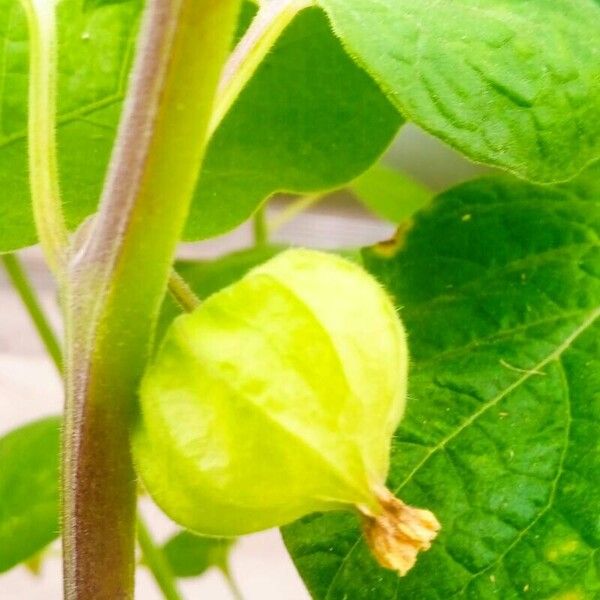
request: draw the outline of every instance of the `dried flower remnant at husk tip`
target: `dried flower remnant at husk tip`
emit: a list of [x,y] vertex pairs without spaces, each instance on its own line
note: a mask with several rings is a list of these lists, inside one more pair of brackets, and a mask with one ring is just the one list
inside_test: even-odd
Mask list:
[[390,442],[405,409],[408,359],[405,331],[392,303],[380,284],[359,266],[334,254],[298,249],[281,253],[173,322],[141,388],[141,416],[133,435],[134,457],[143,482],[159,506],[175,521],[197,533],[215,536],[235,536],[286,524],[312,512],[346,509],[360,513],[366,540],[379,563],[403,575],[412,567],[419,551],[427,550],[441,526],[431,512],[407,506],[384,487],[389,468]]
[[382,488],[377,491],[377,496],[382,508],[382,514],[373,514],[367,507],[358,507],[362,517],[365,538],[374,556],[382,566],[395,571],[402,577],[415,565],[419,552],[428,550],[442,527],[432,512],[410,506],[398,499],[386,488]]

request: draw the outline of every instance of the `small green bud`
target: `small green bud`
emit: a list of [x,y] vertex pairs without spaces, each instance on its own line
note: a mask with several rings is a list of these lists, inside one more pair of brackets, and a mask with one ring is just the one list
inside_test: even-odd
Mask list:
[[288,250],[249,273],[240,281],[213,295],[192,313],[176,318],[141,386],[141,418],[133,436],[134,455],[140,475],[157,504],[178,523],[203,535],[233,536],[282,525],[314,511],[353,509],[362,515],[366,539],[383,565],[403,573],[413,565],[418,550],[427,549],[440,526],[430,512],[409,508],[385,490],[391,439],[405,409],[408,357],[405,332],[392,303],[380,285],[357,265],[333,255],[307,250]]

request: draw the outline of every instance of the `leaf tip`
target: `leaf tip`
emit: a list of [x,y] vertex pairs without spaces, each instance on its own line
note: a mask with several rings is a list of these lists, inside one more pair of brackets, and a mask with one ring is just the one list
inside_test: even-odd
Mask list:
[[415,565],[419,552],[428,550],[441,529],[441,525],[433,513],[427,510],[415,508],[406,504],[396,497],[385,488],[378,492],[378,499],[382,509],[380,514],[374,515],[367,510],[363,510],[363,529],[366,540],[374,556],[383,567],[396,571],[400,576],[404,576]]

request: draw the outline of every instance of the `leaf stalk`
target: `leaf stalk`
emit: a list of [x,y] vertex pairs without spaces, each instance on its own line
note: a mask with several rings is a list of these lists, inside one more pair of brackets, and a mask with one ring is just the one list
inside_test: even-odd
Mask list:
[[201,305],[201,301],[181,275],[174,270],[173,270],[169,278],[168,289],[172,296],[183,310],[187,312],[192,312]]
[[156,546],[148,528],[142,519],[138,517],[137,524],[138,540],[145,564],[152,573],[166,600],[183,600],[177,588],[175,578],[171,568],[164,554],[160,548]]
[[19,296],[31,319],[41,340],[58,371],[62,373],[62,351],[59,341],[42,308],[41,304],[31,283],[21,263],[16,255],[12,254],[2,255],[2,262],[13,287]]
[[230,56],[223,71],[219,85],[215,106],[209,126],[209,137],[214,134],[245,86],[250,80],[260,64],[285,29],[299,12],[313,4],[313,0],[271,0],[261,4],[259,10],[248,29]]
[[57,54],[55,0],[20,0],[27,16],[29,35],[29,89],[28,138],[29,174],[33,213],[39,239],[49,266],[58,278],[62,278],[66,251],[68,243],[68,234],[63,214],[60,193],[55,139]]

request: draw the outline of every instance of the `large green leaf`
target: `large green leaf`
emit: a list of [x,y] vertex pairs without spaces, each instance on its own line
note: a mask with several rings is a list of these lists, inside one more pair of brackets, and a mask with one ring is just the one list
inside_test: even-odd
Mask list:
[[558,181],[568,179],[600,155],[600,45],[597,41],[600,28],[600,7],[591,0],[317,0],[330,14],[333,26],[350,53],[379,83],[407,119],[415,122],[454,146],[474,160],[502,167],[533,181]]
[[[272,50],[215,135],[209,149],[186,234],[189,240],[220,234],[245,220],[267,197],[280,190],[302,192],[330,188],[349,181],[373,163],[389,143],[403,120],[369,77],[346,55],[319,8],[299,15]],[[69,224],[73,227],[96,208],[120,113],[134,43],[140,4],[137,0],[106,4],[94,11],[83,11],[80,0],[63,0],[60,5],[59,157],[65,208]],[[18,0],[0,0],[0,205],[0,252],[10,251],[36,242],[29,198],[26,149],[27,37],[25,21]],[[247,23],[252,10],[247,2],[241,21]]]
[[35,555],[59,535],[58,509],[59,503],[59,442],[60,422],[59,418],[48,418],[27,425],[13,431],[0,439],[0,574]]
[[314,8],[301,12],[284,33],[243,92],[210,144],[186,231],[186,239],[197,239],[219,234],[243,222],[269,196],[277,191],[302,193],[334,188],[353,179],[375,161],[391,141],[401,122],[401,117],[369,77],[348,57],[331,31],[322,10]]
[[413,363],[410,376],[408,412],[395,438],[389,485],[405,501],[434,510],[443,525],[440,537],[404,579],[377,567],[361,539],[355,517],[342,515],[315,515],[285,529],[285,540],[314,598],[332,600],[423,600],[465,598],[472,600],[508,599],[590,599],[600,597],[600,321],[600,168],[595,168],[568,186],[539,187],[500,177],[469,183],[444,194],[416,218],[413,229],[398,238],[395,253],[388,244],[364,253],[365,264],[392,293],[408,330]]
[[[128,66],[136,31],[136,20],[140,2],[133,1],[88,12],[82,12],[81,0],[63,0],[59,5],[59,72],[58,143],[65,212],[70,225],[74,226],[94,210],[101,188],[114,136],[114,129],[126,83]],[[36,235],[32,220],[27,171],[27,147],[26,140],[28,63],[26,22],[19,0],[0,0],[0,253],[35,243]]]
[[[589,0],[495,1],[491,7],[462,2],[437,4],[363,0],[349,4],[349,0],[322,0],[349,51],[365,66],[403,113],[476,159],[505,167],[533,179],[547,180],[568,177],[598,155],[599,140],[598,44],[588,43],[596,33],[600,8]],[[218,131],[210,147],[186,234],[190,240],[222,233],[245,219],[268,196],[278,190],[302,192],[336,187],[361,173],[383,151],[401,120],[374,82],[343,53],[318,9],[309,9],[298,16],[271,52]],[[96,11],[82,11],[82,0],[63,0],[60,4],[59,158],[67,219],[72,227],[94,210],[100,192],[123,97],[140,8],[138,0],[104,4]],[[25,138],[27,66],[26,28],[19,0],[0,0],[0,231],[0,253],[36,242],[28,194]]]

